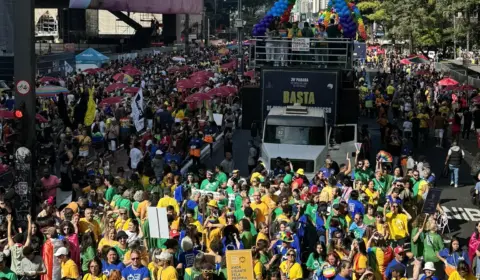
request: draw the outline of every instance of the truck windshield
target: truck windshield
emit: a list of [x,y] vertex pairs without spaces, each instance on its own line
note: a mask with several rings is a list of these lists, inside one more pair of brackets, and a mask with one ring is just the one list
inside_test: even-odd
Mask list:
[[289,126],[271,125],[267,125],[265,131],[264,139],[264,143],[286,144],[297,145],[325,145],[325,127],[305,127]]

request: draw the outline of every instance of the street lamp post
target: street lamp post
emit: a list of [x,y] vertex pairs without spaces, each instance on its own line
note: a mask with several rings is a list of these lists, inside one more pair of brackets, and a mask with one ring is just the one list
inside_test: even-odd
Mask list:
[[242,11],[243,7],[242,0],[238,0],[238,17],[235,22],[235,26],[237,29],[237,42],[238,46],[237,67],[237,74],[239,77],[243,76],[244,66],[243,44],[243,24]]

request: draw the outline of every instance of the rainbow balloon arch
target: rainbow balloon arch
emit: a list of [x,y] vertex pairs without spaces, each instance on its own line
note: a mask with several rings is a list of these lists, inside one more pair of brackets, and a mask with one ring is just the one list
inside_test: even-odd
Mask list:
[[[331,18],[335,17],[336,23],[338,23],[343,33],[344,38],[356,39],[357,33],[363,40],[367,40],[367,36],[363,19],[359,10],[354,3],[347,0],[329,0],[327,10],[319,13],[318,25],[329,26]],[[276,18],[280,17],[280,22],[289,22],[291,11],[297,0],[278,0],[261,21],[253,27],[253,36],[264,36],[267,29]]]

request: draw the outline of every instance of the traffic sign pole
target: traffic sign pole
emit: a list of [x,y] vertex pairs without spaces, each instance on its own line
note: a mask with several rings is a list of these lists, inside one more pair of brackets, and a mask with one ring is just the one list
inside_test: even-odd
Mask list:
[[[28,184],[28,188],[27,195],[21,195],[20,190],[15,190],[17,194],[23,199],[24,205],[35,205],[31,195],[33,188],[33,182],[36,166],[36,132],[35,128],[36,104],[35,79],[36,69],[34,21],[34,12],[35,4],[34,0],[14,0],[14,67],[15,91],[15,109],[25,108],[22,123],[22,130],[16,132],[20,134],[15,138],[21,140],[22,144],[30,151],[30,163],[29,167],[16,172],[16,183],[23,182]],[[16,218],[16,222],[21,224],[27,213],[32,211],[34,207],[28,207],[19,211]],[[25,151],[24,149],[15,147],[16,151]],[[16,166],[16,169],[23,166]]]

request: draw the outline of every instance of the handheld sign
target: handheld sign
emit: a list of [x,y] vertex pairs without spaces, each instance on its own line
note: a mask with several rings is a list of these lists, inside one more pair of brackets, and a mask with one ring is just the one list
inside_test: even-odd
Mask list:
[[147,209],[147,213],[149,224],[150,238],[164,238],[169,239],[169,228],[166,208],[148,207]]
[[227,279],[244,280],[254,280],[253,265],[253,260],[251,250],[227,250],[226,253],[226,260],[228,275]]
[[422,213],[430,214],[434,214],[436,212],[437,206],[440,200],[441,196],[442,189],[438,188],[431,188],[428,192],[427,196],[424,203]]

